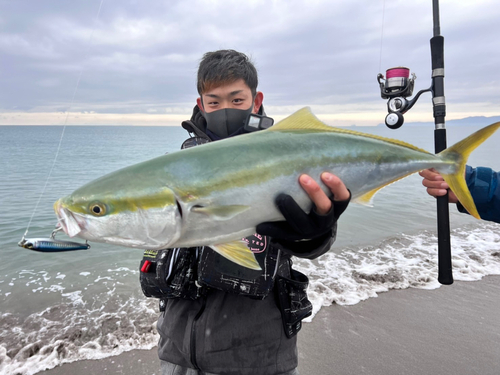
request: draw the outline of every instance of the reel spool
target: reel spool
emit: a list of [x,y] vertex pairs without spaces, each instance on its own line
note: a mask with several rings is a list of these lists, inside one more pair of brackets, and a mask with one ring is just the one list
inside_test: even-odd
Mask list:
[[410,79],[410,69],[405,67],[394,67],[386,70],[386,74],[385,81],[383,75],[379,73],[377,77],[380,85],[381,91],[381,97],[384,99],[389,99],[397,97],[401,97],[405,98],[411,96],[413,92],[414,84],[414,80],[416,79],[416,75],[413,73]]

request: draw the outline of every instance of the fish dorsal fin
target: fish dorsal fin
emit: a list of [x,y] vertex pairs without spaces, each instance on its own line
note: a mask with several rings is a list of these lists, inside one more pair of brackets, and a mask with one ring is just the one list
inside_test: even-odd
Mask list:
[[370,206],[372,206],[372,201],[375,194],[385,187],[406,177],[416,172],[412,172],[400,177],[396,178],[381,186],[369,191],[366,193],[354,199],[353,198],[353,202],[363,205]]
[[309,107],[304,107],[281,121],[267,130],[268,131],[283,131],[281,132],[293,131],[327,132],[352,135],[375,139],[405,147],[414,150],[426,153],[430,153],[427,151],[417,147],[403,141],[370,134],[348,129],[333,127],[327,125],[317,118],[311,111]]
[[282,131],[299,130],[322,131],[335,131],[336,128],[331,127],[325,124],[316,117],[311,111],[309,107],[304,107],[291,115],[287,117],[267,130],[272,131]]

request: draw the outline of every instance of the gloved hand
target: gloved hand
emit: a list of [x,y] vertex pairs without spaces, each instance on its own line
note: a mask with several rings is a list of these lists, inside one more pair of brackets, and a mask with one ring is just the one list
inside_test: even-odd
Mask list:
[[275,240],[290,250],[300,253],[306,251],[303,241],[317,240],[319,245],[332,235],[332,231],[339,217],[345,210],[350,202],[350,198],[344,201],[334,201],[331,197],[332,206],[329,212],[324,215],[317,214],[314,204],[309,214],[305,213],[291,196],[284,194],[279,194],[275,202],[286,221],[270,222],[265,222],[257,225],[257,233],[270,236]]

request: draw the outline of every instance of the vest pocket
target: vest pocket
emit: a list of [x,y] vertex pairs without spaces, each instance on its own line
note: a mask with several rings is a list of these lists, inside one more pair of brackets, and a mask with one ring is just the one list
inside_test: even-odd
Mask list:
[[197,274],[198,254],[200,250],[196,248],[175,249],[157,250],[158,251],[147,250],[140,265],[140,281],[143,292],[147,297],[153,297],[163,299],[174,298],[197,299],[202,295],[203,291],[197,283]]
[[312,314],[312,303],[308,300],[307,293],[307,288],[309,281],[306,275],[296,270],[291,269],[291,277],[289,278],[278,275],[277,280],[277,286],[276,290],[278,295],[278,302],[282,317],[283,324],[286,336],[290,338],[296,335],[302,326],[302,320]]

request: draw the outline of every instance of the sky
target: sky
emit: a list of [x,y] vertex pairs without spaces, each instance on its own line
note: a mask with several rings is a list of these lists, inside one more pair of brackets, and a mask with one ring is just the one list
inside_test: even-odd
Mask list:
[[[245,1],[213,0],[0,0],[0,125],[176,125],[189,118],[198,95],[196,89],[196,70],[203,53],[219,49],[236,49],[251,57],[259,73],[259,90],[263,92],[266,113],[278,120],[307,105],[320,119],[333,126],[355,125],[364,126],[382,124],[387,113],[386,101],[381,98],[376,75],[396,66],[406,66],[417,76],[414,93],[431,86],[430,39],[433,35],[432,0],[266,0]],[[500,91],[499,87],[500,43],[498,27],[500,8],[499,0],[440,0],[441,35],[445,38],[445,91],[448,120],[474,116],[500,116]],[[433,121],[431,94],[426,92],[405,116],[405,122]]]

